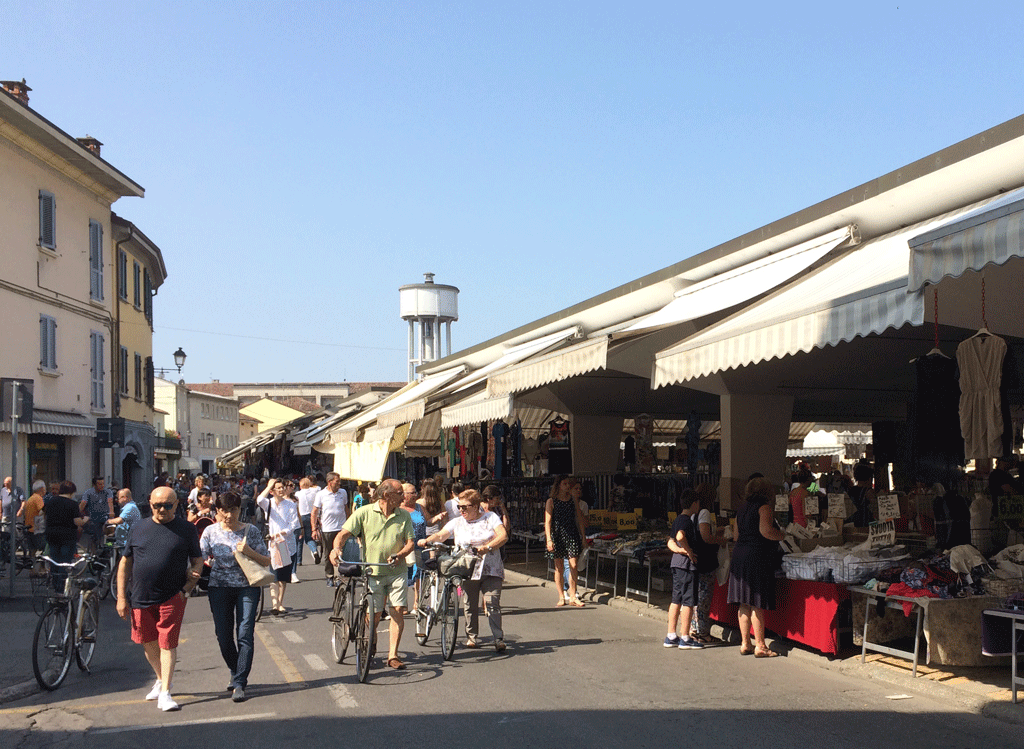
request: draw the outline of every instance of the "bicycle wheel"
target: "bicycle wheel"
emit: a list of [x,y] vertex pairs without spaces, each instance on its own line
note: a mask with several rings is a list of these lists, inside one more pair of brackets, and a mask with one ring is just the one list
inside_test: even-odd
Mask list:
[[332,650],[335,661],[340,664],[344,661],[350,637],[349,611],[350,607],[349,603],[348,588],[347,584],[336,588],[332,618]]
[[37,681],[42,688],[52,691],[58,688],[68,673],[71,664],[73,645],[73,635],[68,604],[58,603],[51,606],[38,621],[34,634],[32,658],[33,670]]
[[425,577],[421,580],[420,591],[420,598],[418,602],[416,618],[416,639],[419,645],[424,646],[432,629],[436,614],[432,605],[432,595],[434,583],[434,578]]
[[265,586],[259,589],[260,591],[256,613],[255,621],[259,621],[262,617],[264,609],[266,590]]
[[356,643],[356,662],[358,678],[361,684],[366,681],[370,668],[370,664],[374,655],[376,628],[374,606],[372,596],[367,590],[364,595],[355,620],[356,631],[355,635]]
[[442,597],[440,617],[441,621],[441,646],[443,660],[451,660],[454,653],[458,629],[459,600],[457,586],[455,580],[450,580],[446,585]]
[[75,650],[77,664],[79,669],[88,673],[98,634],[99,610],[99,600],[93,591],[82,596],[79,603],[78,613],[79,623],[76,629],[76,640],[77,646]]
[[[111,590],[111,582],[115,580],[115,576],[113,573],[115,552],[113,548],[109,548],[105,551],[98,577],[98,585],[96,589],[96,593],[101,600],[105,600]],[[116,598],[116,589],[115,591],[115,600]]]

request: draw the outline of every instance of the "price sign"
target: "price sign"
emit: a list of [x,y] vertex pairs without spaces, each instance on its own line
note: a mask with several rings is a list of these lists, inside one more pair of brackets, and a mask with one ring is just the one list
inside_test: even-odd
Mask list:
[[633,512],[636,516],[638,518],[642,517],[643,513],[643,509],[639,507],[635,507],[637,508],[634,508]]
[[775,512],[788,512],[789,508],[789,497],[785,494],[777,494],[775,500]]
[[806,516],[816,515],[820,512],[819,497],[815,494],[810,494],[804,500],[804,511]]
[[1024,520],[1024,496],[1019,495],[1007,496],[1004,495],[997,498],[998,516],[1001,521],[1010,520],[1014,520],[1019,521]]
[[870,548],[876,548],[895,545],[896,539],[895,520],[887,520],[889,521],[875,522],[869,524],[868,540]]
[[828,496],[828,518],[840,518],[845,519],[847,515],[846,510],[846,495],[843,493],[830,493]]
[[677,517],[677,513],[675,512],[669,512],[667,513],[668,517],[668,520],[670,524],[674,523]]
[[900,511],[898,497],[896,494],[878,495],[879,517],[880,522],[894,519],[900,517]]
[[637,531],[637,516],[633,513],[617,513],[617,530],[622,531]]

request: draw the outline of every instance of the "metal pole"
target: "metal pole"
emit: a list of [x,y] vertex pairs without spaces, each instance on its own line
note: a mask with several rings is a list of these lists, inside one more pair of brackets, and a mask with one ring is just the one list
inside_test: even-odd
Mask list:
[[9,528],[10,540],[9,576],[9,597],[14,598],[14,586],[16,553],[15,504],[17,497],[17,460],[18,438],[19,398],[20,384],[16,379],[12,384],[13,389],[12,396],[11,432],[12,444],[12,492],[10,508],[10,524]]

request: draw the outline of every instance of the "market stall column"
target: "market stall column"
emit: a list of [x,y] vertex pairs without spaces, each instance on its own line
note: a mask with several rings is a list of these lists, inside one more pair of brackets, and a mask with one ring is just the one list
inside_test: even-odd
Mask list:
[[620,444],[622,439],[623,419],[620,415],[616,416],[596,415],[574,413],[572,423],[573,473],[614,473],[617,469],[620,452]]
[[721,395],[722,479],[719,488],[722,509],[735,509],[750,474],[757,472],[763,473],[768,480],[777,483],[783,477],[772,475],[785,461],[794,400],[791,396],[735,393]]

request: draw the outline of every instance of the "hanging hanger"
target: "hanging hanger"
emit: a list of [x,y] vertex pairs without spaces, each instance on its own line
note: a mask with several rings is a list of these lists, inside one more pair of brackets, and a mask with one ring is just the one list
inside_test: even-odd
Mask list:
[[[939,345],[939,318],[938,303],[937,288],[933,288],[934,308],[934,347],[924,357],[930,357],[937,356],[947,359],[951,358],[943,353]],[[917,361],[917,357],[909,361],[913,363]]]
[[988,337],[992,335],[987,327],[986,304],[986,285],[984,275],[982,275],[981,286],[981,301],[982,323],[982,327],[973,335],[969,338]]

